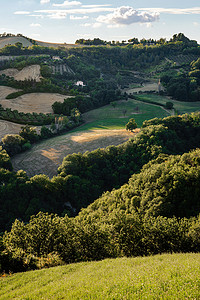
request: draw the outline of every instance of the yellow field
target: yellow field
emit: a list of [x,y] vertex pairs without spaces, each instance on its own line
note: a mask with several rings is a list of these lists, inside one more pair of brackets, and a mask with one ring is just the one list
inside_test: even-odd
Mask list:
[[94,150],[98,148],[104,148],[110,145],[118,145],[126,141],[130,138],[133,137],[133,133],[130,133],[123,129],[121,130],[96,130],[81,132],[71,133],[60,136],[46,140],[32,147],[32,149],[23,153],[19,154],[12,158],[12,163],[15,171],[22,169],[27,172],[28,176],[33,176],[37,174],[45,174],[51,177],[57,174],[57,169],[62,162],[64,157],[69,154],[81,152],[82,153]]

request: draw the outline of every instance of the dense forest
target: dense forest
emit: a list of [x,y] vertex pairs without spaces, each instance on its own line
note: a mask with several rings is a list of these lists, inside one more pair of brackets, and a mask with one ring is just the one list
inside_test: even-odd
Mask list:
[[[176,251],[197,251],[199,246],[198,233],[200,204],[199,200],[200,154],[199,150],[185,153],[199,146],[200,140],[200,113],[145,121],[139,134],[131,140],[117,147],[111,146],[105,149],[67,156],[58,170],[59,174],[51,180],[46,175],[37,175],[31,178],[27,177],[24,171],[13,172],[9,157],[5,150],[1,150],[1,185],[0,189],[1,197],[1,230],[9,229],[14,219],[18,218],[12,226],[11,232],[4,234],[2,245],[1,263],[4,269],[10,268],[16,271],[39,267],[42,258],[45,262],[48,256],[56,263],[95,259],[125,255],[140,255]],[[103,192],[114,189],[112,192],[108,192],[94,202]],[[76,215],[81,208],[86,207],[74,218],[66,217]],[[47,213],[58,213],[60,217]],[[30,222],[26,223],[31,216]],[[40,211],[44,211],[35,216]]]

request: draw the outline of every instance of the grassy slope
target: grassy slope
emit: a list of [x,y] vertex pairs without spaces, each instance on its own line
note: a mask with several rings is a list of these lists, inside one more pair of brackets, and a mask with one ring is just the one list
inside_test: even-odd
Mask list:
[[[169,115],[166,111],[159,107],[153,105],[140,102],[134,100],[130,100],[126,101],[118,101],[115,108],[110,105],[105,106],[88,112],[84,114],[84,120],[88,123],[77,130],[79,131],[97,129],[123,129],[130,118],[134,118],[136,121],[139,127],[142,125],[143,121],[156,117],[161,117],[159,118],[165,117]],[[140,108],[139,109],[138,113],[136,113],[136,107]],[[124,117],[123,111],[126,110],[126,113]]]
[[200,102],[182,102],[170,99],[169,97],[159,96],[160,95],[146,94],[141,94],[143,95],[138,95],[136,96],[142,99],[148,100],[155,101],[158,103],[162,104],[166,104],[166,102],[171,102],[174,104],[174,108],[181,114],[185,113],[189,113],[197,111],[200,111]]
[[178,254],[166,255],[157,255],[152,257],[136,258],[121,258],[97,262],[81,263],[58,267],[16,274],[6,277],[0,279],[1,300],[6,299],[89,299],[185,299],[200,299],[200,279],[199,275],[200,269],[200,254]]

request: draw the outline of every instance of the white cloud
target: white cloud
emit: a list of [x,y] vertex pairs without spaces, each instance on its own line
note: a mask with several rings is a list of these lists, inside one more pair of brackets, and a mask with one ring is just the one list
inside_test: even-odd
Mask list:
[[33,27],[40,27],[42,26],[38,23],[31,23],[30,26]]
[[55,4],[54,2],[53,6],[58,7],[62,7],[75,6],[83,4],[82,3],[78,1],[65,1],[61,4]]
[[58,12],[56,12],[48,15],[49,18],[52,19],[65,19],[67,15],[68,14],[62,11]]
[[102,5],[82,5],[83,8],[92,8],[103,7],[107,7],[112,5],[110,4],[106,4]]
[[193,24],[196,28],[197,27],[200,25],[198,22],[193,22]]
[[43,18],[45,17],[41,14],[31,14],[28,16],[33,17],[39,18]]
[[141,8],[138,10],[143,11],[153,12],[162,13],[173,14],[177,15],[190,14],[200,14],[200,7],[194,7],[190,8],[186,8],[182,9],[176,8]]
[[28,15],[31,13],[27,11],[17,11],[13,13],[16,15]]
[[97,22],[111,24],[128,25],[134,23],[148,23],[156,21],[159,19],[159,13],[155,12],[140,12],[131,7],[127,6],[121,6],[123,7],[116,8],[113,13],[104,16],[102,15],[97,18]]
[[88,17],[90,16],[85,16],[81,17],[80,15],[80,17],[72,15],[70,15],[70,20],[82,20],[90,18]]
[[93,8],[78,8],[57,10],[38,10],[34,11],[35,13],[46,14],[54,14],[61,13],[61,12],[66,14],[90,14],[94,13],[109,12],[113,12],[114,10],[113,8],[105,7],[97,7]]
[[50,2],[50,0],[40,0],[41,5],[42,4],[46,4]]

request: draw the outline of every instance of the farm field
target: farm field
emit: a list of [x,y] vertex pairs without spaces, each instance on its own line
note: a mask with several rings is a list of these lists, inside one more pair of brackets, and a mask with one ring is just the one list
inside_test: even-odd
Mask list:
[[[140,127],[144,120],[153,118],[154,117],[164,117],[169,115],[165,110],[157,106],[141,103],[135,100],[130,100],[126,101],[121,101],[117,102],[115,109],[111,104],[98,109],[93,110],[84,114],[83,117],[87,123],[75,129],[69,133],[64,135],[52,138],[35,145],[31,150],[20,154],[12,158],[12,163],[15,171],[22,169],[27,172],[28,176],[33,176],[42,173],[52,177],[57,174],[57,167],[61,164],[64,157],[69,154],[81,152],[82,153],[100,148],[104,148],[110,145],[118,145],[128,140],[133,134],[126,131],[125,126],[130,118],[135,118],[138,125]],[[122,112],[126,110],[126,116],[124,116]]]
[[[36,112],[37,113],[53,113],[52,107],[51,107],[54,102],[56,101],[63,102],[63,101],[70,96],[68,96],[55,93],[29,93],[18,97],[14,99],[5,99],[5,97],[0,97],[0,103],[3,107],[4,108],[10,108],[13,110],[18,110],[19,112],[30,113]],[[2,87],[1,85],[0,90],[0,94],[2,90],[5,95],[8,91],[7,87]],[[13,90],[12,88],[11,93],[14,92],[14,88]]]
[[1,300],[20,299],[84,299],[116,299],[114,300],[123,299],[175,299],[200,299],[200,281],[199,277],[200,263],[200,254],[165,254],[147,257],[108,259],[97,262],[90,262],[80,263],[23,273],[14,274],[7,277],[0,278]]
[[153,91],[158,91],[158,84],[157,82],[154,82],[150,83],[146,83],[139,87],[130,88],[126,89],[123,90],[129,94],[132,93],[140,92]]
[[18,134],[20,132],[21,128],[23,125],[18,124],[2,120],[0,120],[0,142],[1,140],[5,135],[10,134]]
[[4,74],[7,76],[14,77],[15,80],[23,80],[21,81],[28,79],[26,80],[31,79],[36,80],[36,82],[39,82],[41,78],[40,69],[40,65],[32,65],[24,68],[20,71],[16,69],[13,68],[7,69],[0,71],[0,75]]
[[5,100],[6,96],[7,96],[12,93],[19,91],[20,90],[10,87],[4,86],[0,86],[0,105],[1,103],[2,105],[1,100]]
[[13,167],[15,171],[22,169],[27,172],[27,175],[31,177],[37,174],[44,174],[49,176],[50,178],[57,174],[57,169],[62,162],[64,157],[69,154],[81,152],[82,153],[94,150],[98,148],[104,148],[110,145],[118,145],[126,141],[133,136],[133,133],[129,133],[125,129],[121,130],[93,130],[91,131],[71,133],[49,139],[33,146],[31,150],[25,152],[17,155],[12,158]]
[[142,95],[137,95],[138,98],[148,100],[154,101],[161,104],[166,104],[167,101],[171,102],[174,104],[174,108],[178,111],[179,114],[188,113],[199,111],[200,111],[200,102],[182,102],[174,100],[169,97],[159,96],[160,95],[146,94],[140,94]]

